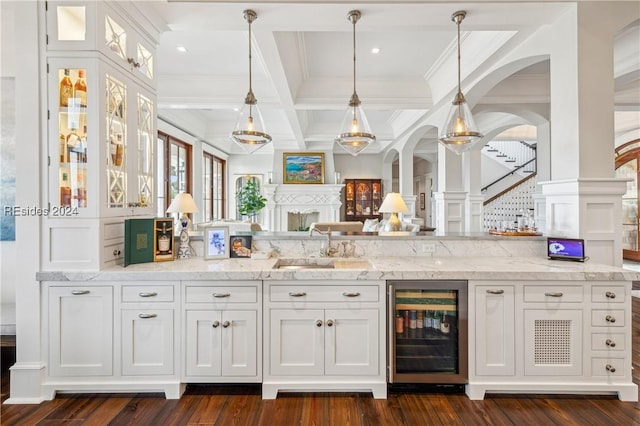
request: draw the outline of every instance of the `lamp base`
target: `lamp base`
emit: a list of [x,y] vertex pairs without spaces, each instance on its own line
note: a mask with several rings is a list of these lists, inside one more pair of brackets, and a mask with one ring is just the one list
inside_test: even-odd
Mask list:
[[179,244],[176,256],[177,258],[184,259],[190,258],[194,253],[190,245],[190,240],[187,229],[183,228],[180,234],[179,238],[180,244]]
[[397,215],[397,213],[393,212],[384,227],[384,231],[387,232],[394,232],[401,231],[402,229],[402,225]]

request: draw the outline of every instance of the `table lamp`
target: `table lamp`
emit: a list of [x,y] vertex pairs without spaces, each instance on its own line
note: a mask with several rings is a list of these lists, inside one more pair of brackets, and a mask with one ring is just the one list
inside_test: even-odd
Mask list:
[[391,216],[384,227],[384,231],[389,232],[396,232],[402,230],[402,225],[396,213],[408,213],[408,208],[400,194],[391,192],[387,194],[382,204],[378,210],[381,213],[391,213]]
[[182,226],[179,238],[180,243],[178,248],[177,255],[178,258],[189,258],[191,254],[194,254],[193,249],[191,250],[188,232],[190,219],[187,215],[189,213],[197,213],[199,211],[191,195],[183,192],[178,194],[172,201],[166,212],[169,213],[180,213],[179,221]]

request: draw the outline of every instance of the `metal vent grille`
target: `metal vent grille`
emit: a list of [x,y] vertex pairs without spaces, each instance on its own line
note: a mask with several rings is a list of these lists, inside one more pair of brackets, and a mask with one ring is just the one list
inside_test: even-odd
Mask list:
[[536,365],[571,365],[571,320],[535,320],[534,332],[535,336],[534,361]]

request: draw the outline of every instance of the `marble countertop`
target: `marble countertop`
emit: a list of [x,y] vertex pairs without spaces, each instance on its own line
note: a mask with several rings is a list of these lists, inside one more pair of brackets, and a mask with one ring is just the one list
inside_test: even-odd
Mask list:
[[94,272],[63,272],[59,271],[39,272],[36,277],[40,281],[76,282],[81,281],[112,281],[225,280],[400,280],[427,279],[502,280],[523,280],[629,281],[640,280],[640,272],[604,265],[577,262],[553,261],[543,258],[493,257],[441,257],[415,256],[404,257],[334,258],[335,268],[302,269],[294,270],[274,268],[279,259],[273,258],[264,260],[244,259],[206,260],[200,257],[191,259],[130,265],[126,267],[118,266]]

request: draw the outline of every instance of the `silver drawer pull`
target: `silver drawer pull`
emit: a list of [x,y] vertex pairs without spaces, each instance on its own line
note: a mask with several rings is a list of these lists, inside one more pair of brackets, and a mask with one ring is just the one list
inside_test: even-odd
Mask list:
[[89,294],[90,292],[90,290],[72,290],[71,293],[73,295],[82,295]]
[[226,328],[230,326],[231,324],[231,322],[229,321],[224,321],[223,324],[222,324],[224,328]]
[[213,320],[212,326],[213,328],[217,328],[220,324],[219,321],[215,320],[214,322]]
[[502,289],[490,289],[486,290],[486,293],[490,294],[499,295],[504,293],[504,290]]
[[616,371],[615,367],[611,366],[613,365],[607,364],[606,366],[606,370],[612,373],[614,373]]
[[562,297],[563,295],[563,293],[561,292],[545,292],[545,296],[552,297]]
[[230,296],[230,293],[226,292],[228,293],[212,293],[213,297],[218,298],[225,298]]
[[139,318],[144,319],[156,318],[157,316],[157,314],[154,314],[142,313],[138,315]]
[[144,298],[153,297],[157,296],[159,294],[156,292],[143,292],[139,293],[139,296]]
[[361,293],[359,292],[343,292],[342,295],[346,297],[356,297],[360,296]]
[[610,339],[607,339],[605,342],[606,345],[610,347],[615,347],[616,345],[616,343]]
[[610,299],[615,299],[616,295],[614,292],[607,291],[605,294],[606,297]]
[[288,292],[289,296],[294,297],[301,297],[306,296],[307,293],[305,292]]
[[606,321],[611,323],[615,323],[616,321],[615,317],[611,316],[612,315],[607,315],[605,318]]

